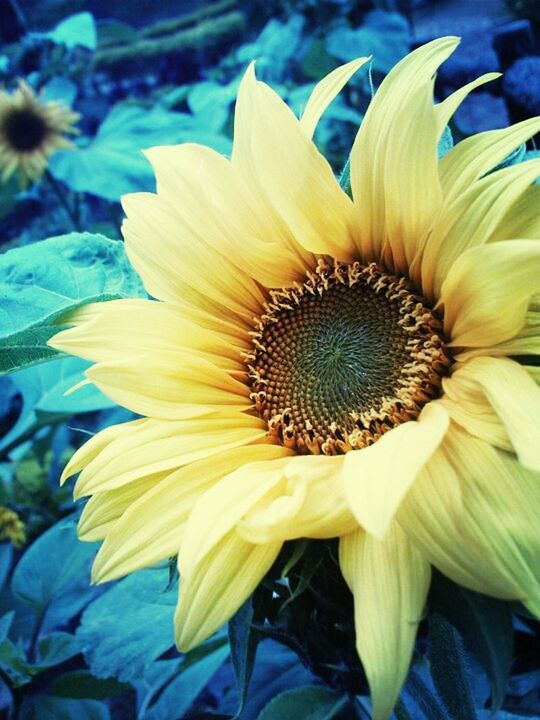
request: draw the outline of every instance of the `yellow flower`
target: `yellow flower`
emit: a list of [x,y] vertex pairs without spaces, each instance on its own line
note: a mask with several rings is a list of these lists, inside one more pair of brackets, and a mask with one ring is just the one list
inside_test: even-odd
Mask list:
[[27,540],[25,525],[16,512],[4,506],[0,506],[0,541],[9,540],[15,548],[23,547]]
[[6,182],[14,173],[18,173],[22,186],[39,179],[47,167],[49,156],[58,149],[71,147],[71,143],[63,135],[77,132],[73,125],[81,116],[57,101],[46,101],[36,95],[30,86],[24,81],[20,79],[18,88],[11,95],[4,91],[0,91],[0,170],[2,174],[2,182]]
[[340,537],[340,567],[354,595],[357,647],[371,686],[375,719],[388,718],[406,675],[433,565],[458,583],[483,593],[522,601],[533,613],[540,613],[539,577],[540,445],[538,438],[540,395],[532,369],[509,358],[540,351],[539,312],[540,244],[530,238],[538,234],[539,160],[489,172],[540,127],[540,118],[468,138],[437,161],[437,142],[452,113],[473,88],[498,76],[492,72],[462,88],[438,105],[433,104],[434,74],[459,41],[448,36],[411,52],[386,78],[369,106],[350,155],[352,201],[310,139],[321,113],[366,58],[337,69],[317,85],[299,122],[278,96],[249,69],[240,86],[236,109],[234,147],[231,161],[194,143],[148,151],[157,176],[157,194],[139,193],[124,198],[126,249],[154,300],[123,300],[85,306],[70,317],[73,327],[55,336],[50,345],[95,362],[87,377],[115,401],[146,417],[101,431],[73,456],[63,478],[81,471],[74,495],[90,497],[78,527],[83,540],[104,540],[92,570],[95,581],[110,580],[178,553],[181,589],[176,618],[176,643],[185,650],[204,640],[236,611],[270,569],[286,539]]

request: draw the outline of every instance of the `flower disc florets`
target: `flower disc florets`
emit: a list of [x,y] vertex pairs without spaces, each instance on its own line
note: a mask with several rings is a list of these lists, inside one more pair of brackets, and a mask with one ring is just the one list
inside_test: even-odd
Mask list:
[[417,418],[424,404],[438,396],[442,379],[452,361],[445,343],[441,321],[406,279],[390,275],[374,263],[366,264],[320,260],[316,270],[308,275],[304,284],[270,292],[271,299],[266,305],[266,311],[256,322],[252,351],[247,357],[252,391],[251,397],[260,416],[267,421],[270,432],[276,441],[301,453],[334,455],[370,445],[388,430],[403,422]]

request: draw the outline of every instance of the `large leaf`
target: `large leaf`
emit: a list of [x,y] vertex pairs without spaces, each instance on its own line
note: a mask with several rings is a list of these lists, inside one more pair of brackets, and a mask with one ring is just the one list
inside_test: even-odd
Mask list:
[[85,146],[81,145],[75,150],[58,151],[51,159],[50,169],[54,176],[76,191],[89,193],[113,201],[118,201],[121,195],[131,192],[154,189],[154,172],[141,150],[158,145],[167,145],[185,142],[195,142],[207,145],[222,153],[230,153],[231,145],[229,140],[212,129],[212,116],[208,113],[208,126],[201,125],[201,117],[185,113],[172,112],[158,106],[150,109],[136,105],[125,103],[115,106],[103,122],[94,138]]
[[110,720],[110,713],[108,708],[105,704],[95,700],[75,700],[45,695],[38,695],[26,698],[18,716],[19,720]]
[[468,677],[469,673],[467,659],[462,640],[459,634],[450,623],[437,613],[433,613],[430,618],[429,649],[429,656],[431,663],[431,674],[434,684],[451,720],[477,720],[472,693]]
[[0,300],[3,311],[0,321],[0,374],[54,357],[57,353],[46,345],[47,340],[59,329],[57,321],[65,312],[92,301],[144,295],[141,281],[129,263],[122,242],[110,240],[104,236],[87,233],[70,233],[9,251],[0,257]]
[[65,519],[56,524],[37,539],[26,551],[16,567],[12,578],[11,589],[15,596],[32,608],[37,617],[41,619],[42,627],[54,628],[66,623],[85,606],[96,593],[96,589],[90,585],[89,567],[96,550],[96,543],[81,543],[76,536],[74,519]]
[[[248,694],[241,716],[242,720],[257,720],[261,711],[274,697],[287,690],[313,684],[314,676],[304,667],[295,653],[287,647],[272,640],[264,639],[259,643]],[[220,707],[220,711],[231,715],[235,714],[238,706],[238,690],[234,687]]]
[[506,690],[513,657],[513,630],[511,609],[509,603],[472,592],[449,581],[437,572],[432,583],[431,596],[431,608],[445,617],[459,631],[468,650],[484,669],[490,683],[492,696],[492,707],[496,710],[501,707]]
[[329,33],[326,39],[326,48],[329,54],[342,61],[349,61],[361,56],[373,55],[373,67],[383,73],[387,72],[409,52],[409,30],[407,22],[401,14],[376,9],[366,15],[362,25],[356,29],[345,26],[338,27]]
[[194,663],[174,677],[159,694],[157,701],[147,709],[144,716],[146,720],[170,720],[183,717],[195,701],[200,693],[208,684],[217,671],[223,664],[229,655],[229,648],[225,645],[214,650],[198,661]]
[[99,678],[114,677],[123,682],[140,678],[146,668],[157,658],[174,645],[173,628],[173,618],[177,595],[176,590],[168,590],[168,571],[164,568],[151,568],[135,572],[113,586],[87,608],[83,615],[77,634],[81,641],[84,656],[93,674]]
[[336,717],[337,713],[343,710],[348,702],[347,696],[325,687],[311,685],[304,687],[285,691],[270,701],[260,714],[258,720],[299,720],[331,720]]

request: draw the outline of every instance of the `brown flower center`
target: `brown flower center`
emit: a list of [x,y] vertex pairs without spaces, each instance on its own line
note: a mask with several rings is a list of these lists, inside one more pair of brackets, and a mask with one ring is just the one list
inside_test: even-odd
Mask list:
[[439,395],[441,381],[451,363],[451,356],[445,344],[441,321],[405,279],[389,275],[376,265],[346,264],[321,260],[303,285],[270,292],[271,298],[253,333],[253,351],[247,355],[252,399],[258,414],[267,421],[270,433],[276,441],[303,453],[337,454],[372,444],[386,431],[405,421],[416,418],[424,404]]
[[45,121],[41,116],[31,109],[23,109],[12,110],[4,119],[3,124],[3,133],[10,147],[17,152],[30,152],[39,148],[45,139],[48,131],[47,125]]

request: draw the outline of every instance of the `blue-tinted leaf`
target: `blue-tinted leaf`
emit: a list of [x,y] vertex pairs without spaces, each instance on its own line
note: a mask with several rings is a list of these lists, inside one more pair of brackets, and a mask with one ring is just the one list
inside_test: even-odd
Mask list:
[[76,84],[68,78],[60,76],[56,76],[50,79],[43,89],[44,98],[48,101],[58,101],[67,106],[71,106],[77,97],[78,89]]
[[120,680],[126,681],[139,678],[150,663],[174,645],[173,628],[173,619],[177,593],[176,589],[168,590],[168,573],[166,569],[145,569],[132,574],[114,585],[86,609],[77,633],[82,645],[85,658],[93,674],[100,678],[113,676]]
[[439,141],[437,150],[438,152],[438,158],[441,159],[454,145],[452,133],[450,128],[447,124],[444,129],[443,133]]
[[72,671],[74,672],[65,673],[55,678],[48,690],[49,694],[59,697],[78,699],[84,698],[97,700],[110,698],[129,689],[130,685],[120,683],[113,678],[103,679],[96,678],[87,671]]
[[242,711],[246,700],[249,683],[252,673],[259,636],[252,628],[253,612],[253,601],[250,597],[231,619],[228,625],[229,639],[231,651],[231,657],[236,678],[239,698],[238,713]]
[[340,693],[325,687],[311,685],[304,687],[287,690],[271,700],[260,714],[258,720],[299,720],[331,720],[348,704],[348,698]]
[[430,619],[429,648],[429,656],[431,664],[431,674],[434,685],[452,720],[477,720],[471,689],[468,677],[469,671],[463,642],[459,634],[450,623],[437,613],[433,613]]
[[[257,720],[260,713],[270,700],[286,690],[312,684],[315,677],[302,665],[297,655],[287,647],[272,640],[265,639],[259,643],[248,694],[244,708],[241,716],[242,720]],[[219,711],[232,714],[236,712],[238,704],[238,695],[236,690],[226,698]]]
[[104,120],[95,137],[85,146],[81,146],[76,150],[58,151],[51,159],[50,169],[54,176],[76,191],[89,193],[113,201],[118,201],[121,195],[131,192],[155,189],[154,172],[141,151],[152,146],[174,144],[184,142],[198,142],[209,146],[222,153],[229,153],[232,145],[228,139],[201,124],[201,118],[185,113],[172,112],[158,106],[150,109],[130,104],[124,103],[115,106]]
[[90,412],[115,406],[114,402],[101,393],[95,386],[88,383],[67,396],[63,394],[84,379],[84,372],[91,364],[76,357],[59,357],[48,363],[29,367],[13,372],[10,376],[22,396],[23,404],[17,421],[11,429],[0,441],[0,449],[9,445],[36,424],[43,413],[69,415],[77,413]]
[[513,632],[511,608],[509,603],[475,593],[452,583],[441,575],[437,574],[432,585],[431,596],[431,607],[448,619],[460,633],[467,648],[484,670],[490,683],[492,696],[492,705],[494,709],[500,708],[504,699],[513,658]]
[[72,233],[9,251],[0,257],[0,300],[3,311],[0,321],[0,374],[51,358],[57,353],[46,345],[46,341],[60,328],[54,324],[63,313],[91,301],[144,295],[141,281],[129,263],[122,242],[87,233]]
[[8,542],[0,543],[0,591],[2,590],[9,574],[10,569],[13,556],[13,546]]
[[110,713],[108,708],[105,704],[95,700],[75,700],[45,695],[38,695],[26,699],[19,715],[19,720],[110,720]]
[[40,640],[38,644],[38,665],[42,667],[57,665],[77,655],[80,651],[80,642],[75,636],[64,632],[54,632],[47,635]]
[[242,45],[237,52],[237,60],[244,65],[252,60],[257,60],[257,74],[260,79],[277,82],[282,81],[292,58],[296,56],[302,37],[302,33],[306,19],[300,14],[294,13],[289,18],[287,22],[283,23],[275,19],[270,20],[254,43]]
[[89,567],[96,550],[96,544],[80,542],[76,537],[75,522],[71,519],[65,519],[56,524],[42,535],[27,549],[15,569],[11,584],[11,590],[22,602],[31,607],[38,616],[46,615],[47,621],[43,627],[57,627],[67,622],[85,606],[96,592],[95,588],[90,586]]
[[367,14],[361,26],[353,29],[347,26],[338,27],[329,33],[326,39],[326,48],[329,54],[343,61],[349,61],[362,56],[373,55],[373,65],[376,70],[386,73],[409,52],[409,27],[404,17],[400,14],[376,9]]
[[145,714],[145,720],[173,720],[184,716],[201,692],[208,684],[213,676],[229,656],[229,648],[225,646],[215,650],[179,673],[165,688],[159,695],[158,700],[148,708]]
[[90,50],[95,50],[97,43],[97,36],[95,22],[93,16],[88,12],[82,12],[73,15],[60,22],[51,32],[47,33],[47,37],[58,44],[62,44],[71,49],[78,46],[86,47]]

